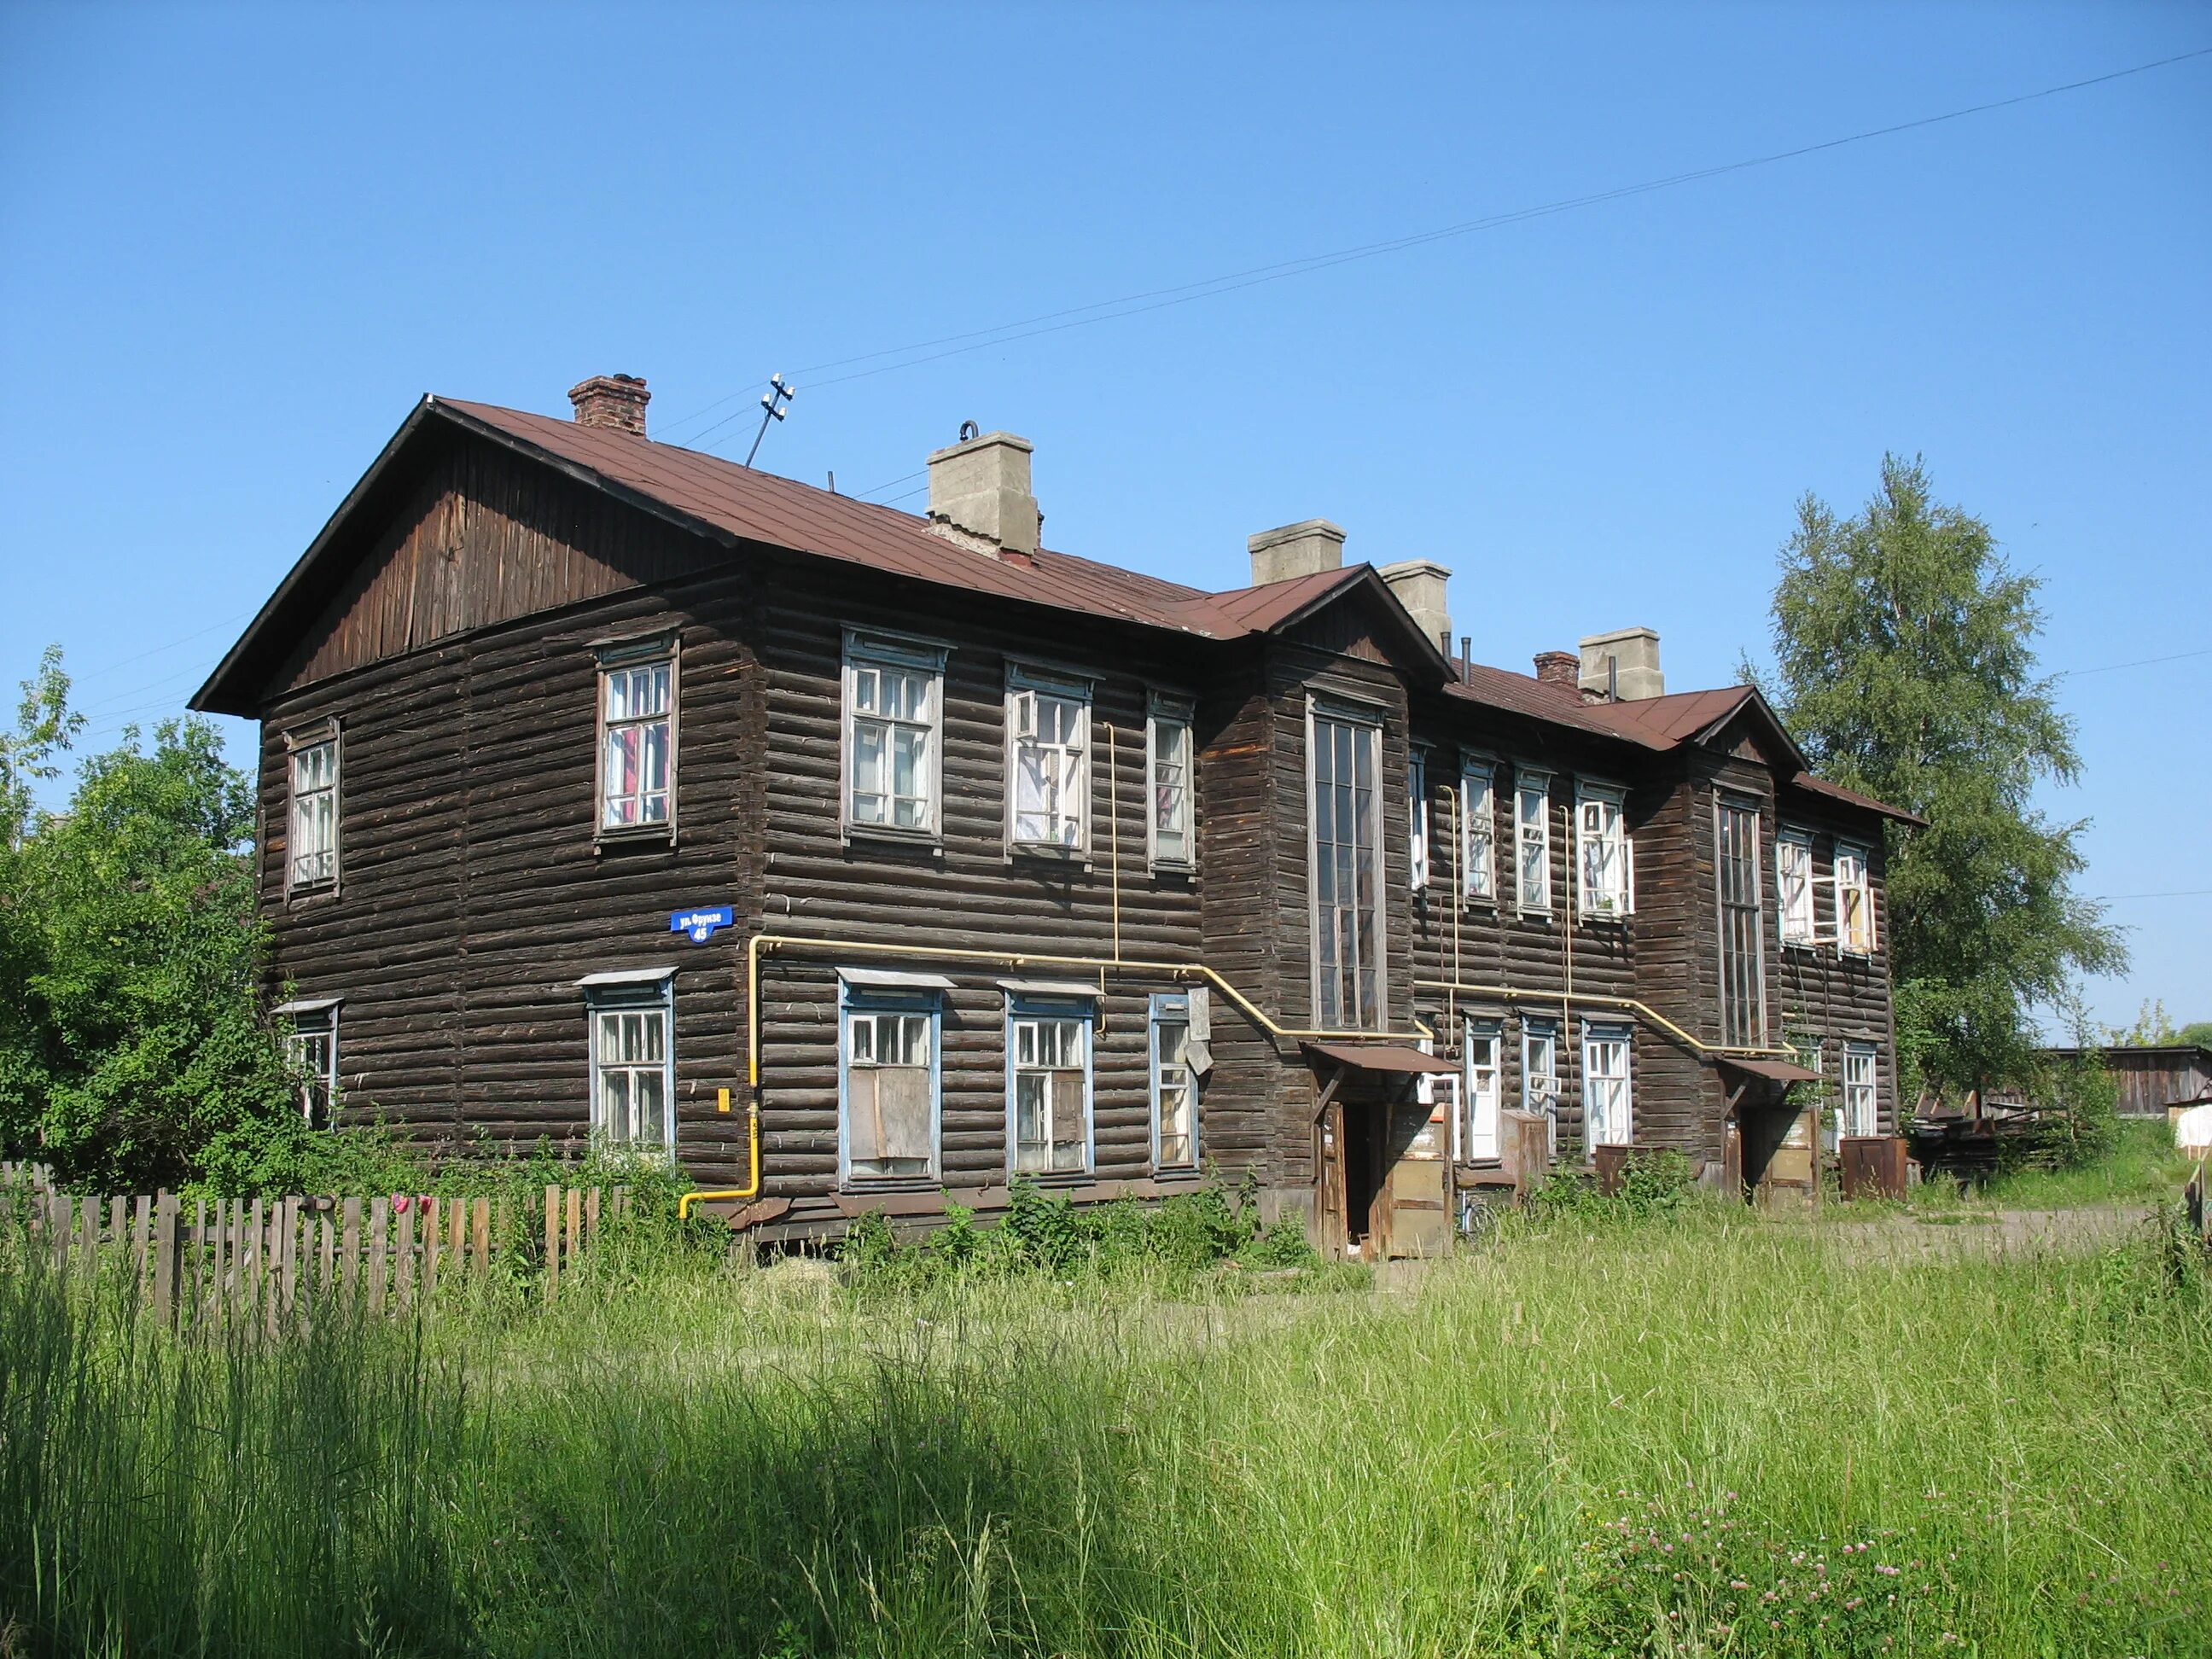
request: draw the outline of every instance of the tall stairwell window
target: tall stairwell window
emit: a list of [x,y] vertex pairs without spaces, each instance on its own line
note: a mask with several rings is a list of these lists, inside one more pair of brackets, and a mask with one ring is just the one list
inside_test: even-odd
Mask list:
[[1371,720],[1316,707],[1310,712],[1310,855],[1316,1021],[1322,1028],[1370,1028],[1382,1024],[1382,892],[1379,801],[1380,727]]
[[1760,813],[1756,807],[1722,799],[1716,805],[1716,831],[1722,1042],[1728,1047],[1761,1047],[1765,1042],[1763,969],[1763,905],[1765,889],[1760,872]]

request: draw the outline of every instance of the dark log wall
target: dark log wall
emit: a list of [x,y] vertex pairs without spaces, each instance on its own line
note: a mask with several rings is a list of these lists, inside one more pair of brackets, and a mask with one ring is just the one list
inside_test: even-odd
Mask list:
[[1786,789],[1778,804],[1776,827],[1808,830],[1813,835],[1815,931],[1832,935],[1837,930],[1832,890],[1827,887],[1838,838],[1869,852],[1875,920],[1875,949],[1871,957],[1846,956],[1830,945],[1782,945],[1778,902],[1770,948],[1768,981],[1771,1016],[1776,1039],[1790,1045],[1808,1037],[1820,1044],[1820,1067],[1831,1103],[1840,1101],[1842,1046],[1847,1041],[1876,1044],[1879,1107],[1883,1133],[1902,1133],[1893,1003],[1883,825],[1869,814]]
[[[1431,881],[1413,896],[1414,978],[1543,995],[1539,999],[1422,991],[1424,1017],[1437,1022],[1444,1051],[1458,1054],[1465,1016],[1497,1019],[1503,1024],[1501,1100],[1516,1109],[1522,1098],[1522,1034],[1525,1020],[1547,1021],[1556,1028],[1561,1146],[1578,1144],[1583,1128],[1580,1042],[1584,1022],[1635,1025],[1629,1015],[1571,998],[1634,997],[1648,862],[1636,752],[1626,744],[1607,745],[1459,702],[1432,698],[1418,711],[1416,736],[1429,748],[1427,781],[1431,830]],[[1575,914],[1574,846],[1577,781],[1627,787],[1626,820],[1637,863],[1637,914],[1626,920],[1582,918]],[[1480,758],[1493,767],[1492,823],[1496,897],[1466,899],[1461,880],[1462,854],[1455,817],[1463,758]],[[1524,769],[1549,773],[1552,910],[1547,914],[1521,908],[1515,796]],[[1644,1117],[1641,1073],[1634,1073],[1638,1140]],[[1639,1066],[1647,1033],[1638,1030],[1632,1066]]]
[[[1146,641],[1094,629],[1076,633],[887,581],[860,600],[791,560],[775,565],[762,630],[769,719],[763,927],[769,933],[923,947],[1111,958],[1115,947],[1115,862],[1118,848],[1121,953],[1126,959],[1196,963],[1201,957],[1201,895],[1212,873],[1205,854],[1194,876],[1148,871],[1144,808],[1147,689],[1192,694],[1190,673]],[[843,623],[921,635],[946,645],[943,844],[934,848],[843,834],[839,807]],[[1005,679],[1009,658],[1062,668],[1093,681],[1090,856],[1084,861],[1007,855]],[[770,960],[763,974],[763,1107],[779,1195],[824,1196],[836,1185],[836,981],[832,963]],[[1005,977],[1098,982],[1097,969],[962,963],[898,963],[945,973],[957,988],[946,997],[943,1056],[944,1152],[947,1182],[956,1187],[1003,1183],[1007,1176]],[[1141,1178],[1151,1171],[1148,995],[1179,988],[1174,975],[1117,969],[1109,972],[1094,1045],[1096,1164],[1100,1179]],[[1202,1155],[1233,1165],[1251,1139],[1219,1074],[1208,1082]],[[1209,763],[1200,769],[1200,812],[1218,781]],[[1225,1036],[1240,1024],[1230,1008],[1216,1006],[1217,1026]],[[890,965],[856,954],[854,965]]]
[[[1413,1030],[1407,818],[1405,788],[1409,749],[1405,685],[1396,672],[1369,656],[1381,654],[1365,632],[1334,623],[1317,646],[1295,638],[1273,644],[1266,653],[1262,678],[1272,717],[1268,787],[1277,880],[1262,911],[1274,939],[1281,1024],[1307,1030],[1316,1025],[1312,950],[1308,700],[1334,697],[1376,712],[1382,726],[1378,800],[1382,828],[1384,944],[1382,1030],[1405,1033]],[[1310,1072],[1285,1079],[1284,1100],[1276,1110],[1268,1169],[1276,1185],[1294,1188],[1314,1180],[1314,1086]]]
[[[540,617],[313,686],[276,706],[264,728],[263,891],[274,933],[273,973],[304,996],[341,996],[340,1069],[354,1116],[387,1115],[432,1139],[529,1141],[543,1135],[573,1151],[589,1132],[586,1010],[577,980],[592,972],[673,964],[679,1150],[703,1175],[735,1174],[741,1121],[715,1112],[716,1089],[743,1082],[742,927],[698,947],[667,930],[671,909],[727,902],[744,917],[758,910],[751,864],[739,855],[758,771],[744,763],[758,696],[744,634],[745,577],[734,571],[574,612]],[[668,625],[680,629],[678,838],[594,843],[596,659],[589,642],[603,635]],[[285,730],[311,726],[331,713],[343,716],[341,879],[335,894],[285,897]]]

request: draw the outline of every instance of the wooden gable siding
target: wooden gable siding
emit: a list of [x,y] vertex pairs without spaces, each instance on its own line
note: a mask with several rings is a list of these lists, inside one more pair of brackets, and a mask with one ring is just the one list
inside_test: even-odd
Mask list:
[[[758,677],[746,641],[747,579],[734,571],[666,590],[629,592],[589,609],[531,617],[310,686],[271,707],[264,723],[263,899],[272,932],[270,982],[301,996],[340,996],[339,1067],[351,1116],[386,1116],[424,1140],[552,1141],[571,1152],[585,1146],[589,1121],[586,1011],[577,981],[591,971],[674,964],[678,1153],[696,1175],[722,1182],[741,1176],[743,1116],[715,1113],[716,1089],[743,1084],[742,940],[759,908],[755,864],[741,850],[757,842]],[[605,632],[674,627],[681,640],[677,845],[663,838],[594,846],[596,659],[589,641]],[[334,895],[287,900],[283,878],[287,834],[283,734],[335,715],[343,719],[339,888]],[[734,904],[740,925],[701,947],[668,932],[670,910],[708,902]]]
[[288,691],[460,635],[708,568],[725,556],[718,547],[481,439],[455,435],[430,458],[404,505],[364,549],[360,562],[275,683]]
[[[1025,621],[921,588],[885,582],[863,598],[794,562],[778,567],[762,632],[768,726],[763,923],[766,932],[933,948],[1112,957],[1118,840],[1120,944],[1127,959],[1199,961],[1206,854],[1194,875],[1150,872],[1145,831],[1146,690],[1189,690],[1188,666],[1141,636],[1039,636]],[[927,636],[946,645],[941,848],[845,834],[841,819],[843,625]],[[763,1116],[770,1129],[776,1194],[823,1199],[837,1183],[839,994],[834,959],[770,959],[763,974]],[[1057,665],[1092,679],[1091,847],[1083,861],[1008,855],[1006,844],[1006,746],[1004,697],[1008,659]],[[955,985],[945,997],[941,1060],[944,1182],[957,1188],[1004,1182],[1010,1161],[1005,997],[997,982],[1008,976],[1098,984],[1095,969],[906,959],[891,965],[943,972]],[[1144,1178],[1152,1170],[1148,997],[1179,988],[1173,975],[1109,973],[1093,1037],[1095,1164],[1100,1179]],[[1200,1127],[1205,1156],[1234,1164],[1234,1099],[1211,1081]],[[1217,1006],[1217,1030],[1235,1027],[1234,1011]],[[1201,774],[1198,811],[1204,817],[1210,778]],[[882,967],[884,959],[854,954],[852,966]]]
[[1354,600],[1336,602],[1284,631],[1282,637],[1290,643],[1322,653],[1352,658],[1367,662],[1387,665],[1392,659],[1378,633],[1371,602],[1363,596]]

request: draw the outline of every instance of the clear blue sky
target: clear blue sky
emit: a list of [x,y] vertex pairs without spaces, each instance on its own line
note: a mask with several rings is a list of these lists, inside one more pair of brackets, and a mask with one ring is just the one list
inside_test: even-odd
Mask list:
[[[1803,490],[1856,507],[1887,448],[1924,453],[1943,495],[1990,520],[2014,561],[2044,577],[2049,667],[2077,671],[2205,649],[2212,600],[2212,58],[2008,109],[830,386],[830,361],[1812,143],[2212,46],[2206,7],[1285,8],[197,9],[0,5],[0,681],[21,678],[47,641],[64,643],[97,742],[175,710],[425,390],[565,414],[564,389],[593,371],[647,376],[659,426],[783,369],[803,390],[762,465],[856,492],[908,475],[967,418],[1030,435],[1050,544],[1213,586],[1243,580],[1248,532],[1315,514],[1346,526],[1351,557],[1449,563],[1457,625],[1497,664],[1628,623],[1657,627],[1674,686],[1721,683],[1763,635],[1775,555]],[[2089,892],[2118,898],[2136,953],[2131,976],[2093,988],[2106,1018],[2161,995],[2177,1018],[2212,1018],[2209,656],[2069,679],[2087,773],[2051,810],[2091,820]],[[742,459],[750,418],[707,440]]]

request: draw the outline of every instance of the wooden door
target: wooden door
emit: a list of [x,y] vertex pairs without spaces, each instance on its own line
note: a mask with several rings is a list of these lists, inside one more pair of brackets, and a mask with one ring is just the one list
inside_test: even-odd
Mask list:
[[1376,1230],[1384,1258],[1433,1257],[1447,1254],[1451,1242],[1449,1133],[1449,1109],[1415,1099],[1375,1109],[1387,1125],[1382,1139],[1385,1168],[1376,1200]]

